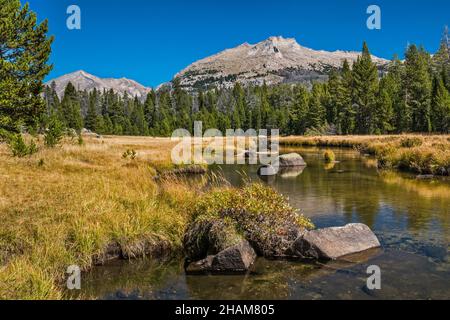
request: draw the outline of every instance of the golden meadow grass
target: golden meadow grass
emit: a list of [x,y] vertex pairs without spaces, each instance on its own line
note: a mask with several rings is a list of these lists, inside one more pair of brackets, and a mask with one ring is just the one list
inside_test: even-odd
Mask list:
[[[43,148],[41,140],[39,152],[27,158],[12,158],[6,145],[0,143],[0,282],[0,299],[67,299],[64,289],[64,279],[66,267],[75,263],[87,271],[93,266],[93,257],[102,254],[109,243],[116,242],[133,254],[139,257],[139,246],[144,241],[165,241],[176,250],[181,249],[181,241],[186,225],[190,220],[200,197],[204,196],[208,199],[211,188],[205,188],[205,179],[201,178],[194,183],[179,177],[170,176],[155,180],[159,172],[173,167],[170,157],[170,151],[175,143],[165,138],[133,137],[120,137],[106,136],[100,139],[86,135],[83,146],[78,145],[77,141],[65,140],[62,145],[53,149]],[[404,136],[378,137],[330,137],[310,138],[296,137],[282,138],[283,143],[294,145],[300,144],[374,148],[374,154],[383,148],[394,150],[391,146],[399,145]],[[417,141],[405,144],[412,145],[401,149],[400,153],[429,152],[448,160],[448,136],[420,137],[423,142],[419,147]],[[122,158],[123,153],[128,150],[136,150],[136,159]],[[220,177],[216,177],[217,185],[225,185]]]
[[[199,198],[222,188],[231,192],[228,184],[219,176],[205,177],[193,180],[169,174],[159,175],[177,167],[172,164],[170,152],[176,143],[164,138],[106,136],[101,139],[86,135],[82,146],[75,140],[66,139],[61,146],[52,149],[44,148],[40,140],[38,153],[26,158],[14,158],[5,144],[0,145],[0,217],[2,221],[0,228],[0,299],[67,299],[64,289],[64,278],[67,267],[74,264],[79,265],[84,270],[89,270],[94,264],[94,257],[101,257],[108,245],[115,242],[131,257],[139,257],[145,254],[144,244],[155,242],[167,243],[175,252],[181,249],[184,231],[194,212]],[[127,150],[136,151],[136,158],[122,156]],[[207,178],[210,183],[206,186]]]
[[[57,285],[68,265],[77,264],[86,270],[92,266],[92,255],[101,253],[109,242],[116,241],[125,246],[141,239],[164,238],[175,246],[180,246],[180,240],[189,217],[187,207],[196,191],[192,186],[186,187],[182,181],[176,181],[176,187],[164,182],[158,186],[153,179],[159,166],[169,163],[172,144],[168,139],[131,138],[127,137],[107,137],[100,139],[87,137],[83,146],[67,141],[60,147],[53,149],[43,149],[29,158],[12,158],[5,144],[0,146],[0,217],[2,221],[0,229],[0,298],[42,299],[63,298],[63,293]],[[122,159],[122,153],[130,147],[137,151],[136,160]]]

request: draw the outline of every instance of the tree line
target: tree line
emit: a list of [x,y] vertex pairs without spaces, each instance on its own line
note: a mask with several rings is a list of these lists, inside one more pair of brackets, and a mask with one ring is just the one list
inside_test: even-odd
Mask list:
[[0,0],[1,13],[0,56],[0,139],[24,146],[20,132],[44,133],[49,145],[57,143],[67,128],[79,130],[86,128],[101,134],[170,136],[175,129],[184,128],[192,131],[194,121],[203,121],[203,129],[214,128],[224,131],[230,128],[252,129],[279,128],[282,135],[323,134],[380,134],[414,132],[429,132],[448,133],[450,129],[450,40],[446,28],[438,51],[432,56],[422,47],[408,45],[403,62],[395,57],[381,73],[371,58],[368,47],[364,42],[362,53],[352,65],[344,60],[342,67],[330,72],[328,82],[314,82],[309,88],[303,84],[288,84],[252,86],[243,86],[237,82],[232,88],[217,88],[204,91],[188,92],[181,87],[179,79],[175,79],[171,86],[152,91],[142,100],[112,91],[78,91],[73,84],[68,84],[62,97],[57,96],[54,86],[43,86],[43,80],[53,67],[48,62],[53,38],[47,35],[47,20],[38,24],[36,16],[27,5],[22,6],[19,0]]
[[230,128],[250,129],[278,128],[283,135],[324,134],[381,134],[415,132],[428,133],[432,132],[445,133],[450,132],[450,66],[448,33],[445,32],[438,52],[432,56],[422,47],[411,45],[407,48],[404,62],[395,57],[381,75],[376,65],[372,60],[368,47],[364,42],[362,53],[351,67],[346,60],[340,69],[331,71],[328,82],[314,82],[310,88],[303,84],[288,84],[253,86],[244,86],[237,82],[233,88],[214,89],[192,93],[183,90],[178,79],[173,80],[172,87],[150,92],[144,101],[126,95],[122,96],[112,90],[106,91],[79,91],[69,82],[60,101],[56,94],[54,85],[46,88],[44,93],[48,114],[54,114],[68,127],[78,130],[84,127],[101,134],[170,136],[175,129],[184,128],[192,131],[194,121],[203,121],[203,128],[217,128],[223,132]]

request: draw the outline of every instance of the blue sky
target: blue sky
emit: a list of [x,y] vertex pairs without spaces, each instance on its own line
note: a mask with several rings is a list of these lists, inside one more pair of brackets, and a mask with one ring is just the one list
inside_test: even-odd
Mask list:
[[[48,17],[50,31],[55,37],[51,59],[54,68],[48,79],[81,69],[101,77],[125,77],[133,79],[147,86],[155,86],[172,78],[174,74],[194,61],[245,42],[255,43],[272,36],[295,37],[300,44],[314,49],[333,50],[360,50],[362,42],[366,40],[372,53],[378,56],[390,59],[395,52],[402,56],[407,43],[420,44],[433,53],[437,48],[444,25],[450,25],[450,1],[446,0],[314,0],[271,0],[228,0],[224,1],[188,0],[157,1],[149,0],[29,0],[30,6],[38,15],[39,21]],[[82,30],[68,30],[66,26],[66,8],[72,4],[77,4],[81,9]],[[382,24],[381,30],[369,30],[366,26],[366,8],[372,4],[380,5]]]

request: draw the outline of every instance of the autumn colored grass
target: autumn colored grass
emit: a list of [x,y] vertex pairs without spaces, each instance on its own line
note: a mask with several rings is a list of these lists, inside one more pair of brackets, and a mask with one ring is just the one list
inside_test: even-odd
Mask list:
[[377,159],[379,168],[390,168],[413,172],[419,174],[450,175],[450,135],[390,135],[388,136],[328,136],[308,137],[296,136],[284,137],[280,139],[280,144],[284,146],[312,146],[335,147],[346,147],[355,148],[362,153],[373,155]]
[[[67,265],[76,264],[86,270],[93,266],[93,256],[100,256],[107,245],[113,241],[139,255],[137,248],[140,241],[165,241],[175,247],[180,246],[180,240],[189,217],[189,213],[186,207],[197,191],[194,186],[187,187],[177,180],[175,189],[167,183],[157,184],[153,179],[160,165],[167,163],[171,144],[167,139],[120,138],[110,137],[99,139],[86,137],[83,147],[67,141],[60,147],[53,149],[43,149],[29,158],[13,158],[5,145],[0,145],[0,208],[2,223],[0,227],[0,298],[39,299],[63,298],[64,294],[59,285]],[[134,160],[121,158],[124,150],[132,148],[138,154]]]
[[[120,246],[122,254],[128,258],[138,258],[149,254],[149,249],[162,247],[171,252],[181,252],[183,234],[194,214],[200,214],[198,200],[210,193],[224,192],[231,197],[235,193],[240,195],[240,190],[231,188],[219,177],[212,180],[201,176],[194,180],[169,173],[175,168],[169,155],[175,142],[164,138],[106,136],[100,139],[87,135],[82,146],[77,140],[65,139],[61,146],[52,149],[45,147],[41,137],[37,144],[39,151],[31,156],[22,158],[12,157],[11,152],[5,144],[0,144],[0,246],[0,299],[63,299],[68,297],[64,288],[67,267],[75,264],[86,270],[105,261],[108,248],[112,245]],[[264,193],[266,187],[260,186],[261,196],[265,194],[273,200],[275,191]],[[254,197],[248,200],[258,203]]]

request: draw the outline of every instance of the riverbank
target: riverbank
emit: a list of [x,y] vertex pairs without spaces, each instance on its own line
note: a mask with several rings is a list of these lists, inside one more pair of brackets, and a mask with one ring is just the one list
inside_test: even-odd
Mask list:
[[[206,185],[207,179],[201,175],[196,179],[187,180],[180,174],[186,171],[171,164],[170,153],[174,145],[169,139],[142,137],[85,136],[83,145],[68,139],[59,147],[52,149],[45,148],[40,140],[38,152],[29,157],[13,158],[5,144],[0,146],[0,208],[2,223],[0,227],[0,299],[66,299],[65,282],[67,266],[77,265],[85,271],[114,258],[131,259],[146,256],[158,256],[180,252],[186,227],[195,215],[207,214],[219,204],[215,200],[226,201],[225,195],[232,198],[240,195],[241,190],[223,186],[218,176],[214,178],[216,186]],[[255,203],[267,204],[273,202],[274,192],[266,193],[262,190],[270,188],[260,185],[261,194],[243,197],[241,205],[251,206]],[[226,188],[226,193],[217,191]]]
[[373,155],[377,159],[379,168],[404,170],[418,174],[450,175],[450,135],[391,135],[387,136],[326,136],[314,137],[294,136],[284,137],[280,138],[280,146],[303,146],[336,147],[355,148],[363,154]]
[[[113,253],[114,244],[118,244],[130,257],[144,254],[151,246],[164,244],[173,248],[179,247],[184,229],[189,217],[186,210],[196,191],[194,186],[187,186],[179,181],[173,184],[166,182],[157,185],[153,178],[161,168],[169,165],[171,144],[169,139],[157,139],[122,137],[107,137],[100,139],[86,136],[84,146],[68,140],[61,146],[54,149],[41,148],[39,152],[28,158],[13,158],[4,144],[0,146],[0,208],[2,223],[0,227],[0,298],[17,299],[60,299],[65,297],[61,285],[67,267],[74,264],[79,265],[82,270],[87,270]],[[136,154],[134,158],[122,156],[128,150],[134,150]]]

